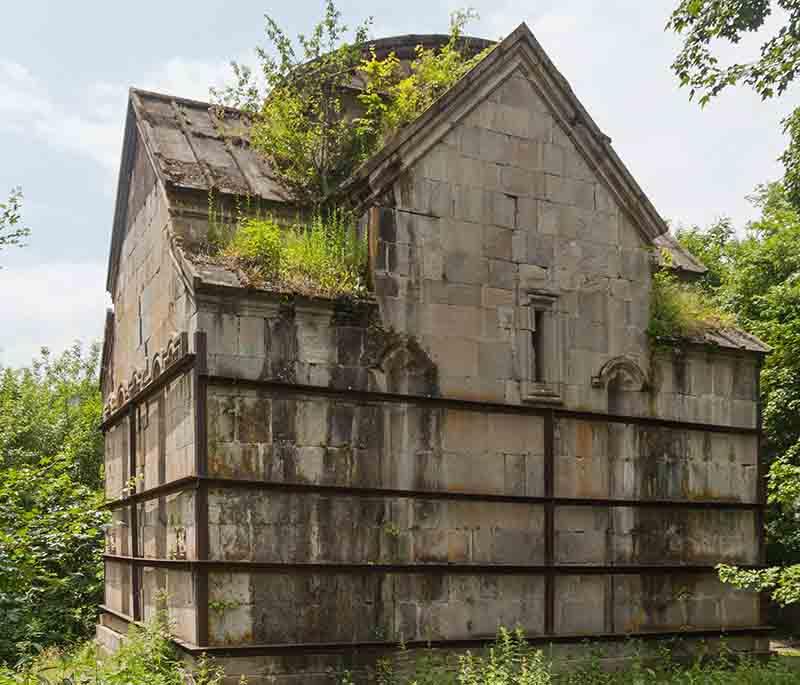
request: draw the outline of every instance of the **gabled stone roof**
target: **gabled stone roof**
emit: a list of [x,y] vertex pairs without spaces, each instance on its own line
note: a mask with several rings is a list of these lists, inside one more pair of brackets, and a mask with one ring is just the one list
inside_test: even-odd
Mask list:
[[347,187],[350,193],[359,196],[360,204],[367,205],[376,198],[429,148],[444,137],[475,105],[515,71],[523,71],[544,101],[548,103],[556,120],[571,139],[595,173],[649,241],[666,232],[668,227],[612,147],[610,138],[602,132],[575,95],[568,83],[549,58],[526,24],[522,24],[502,41],[480,62],[413,122],[404,128],[383,148],[357,170]]
[[168,187],[207,191],[212,189],[231,195],[246,195],[283,203],[289,199],[285,191],[273,177],[268,163],[250,147],[249,140],[251,121],[245,113],[237,110],[212,106],[208,103],[140,90],[132,89],[130,93],[131,103],[145,143],[155,163],[158,175]]
[[[466,101],[480,98],[488,84],[506,76],[510,69],[525,69],[554,111],[561,124],[649,241],[668,230],[666,225],[612,148],[610,142],[593,121],[524,22],[472,70],[414,122],[405,128],[356,172],[345,190],[362,205],[371,201],[427,148],[441,138],[463,113]],[[271,202],[285,203],[292,200],[272,175],[268,163],[249,147],[249,120],[246,114],[235,109],[214,107],[206,103],[132,88],[125,136],[109,265],[109,291],[114,280],[118,250],[122,240],[124,212],[120,211],[120,204],[127,198],[130,179],[132,138],[137,129],[164,189],[189,190],[248,196]],[[447,35],[412,35],[372,40],[378,55],[394,50],[400,59],[411,59],[417,44],[432,48],[446,41]],[[468,38],[470,51],[477,51],[493,43],[484,39]],[[414,148],[414,154],[405,154],[410,146]]]
[[[654,246],[660,250],[656,256],[660,266],[667,267],[691,277],[700,276],[707,272],[707,268],[687,250],[668,232],[657,237],[653,242]],[[670,256],[667,260],[662,253],[662,249]]]

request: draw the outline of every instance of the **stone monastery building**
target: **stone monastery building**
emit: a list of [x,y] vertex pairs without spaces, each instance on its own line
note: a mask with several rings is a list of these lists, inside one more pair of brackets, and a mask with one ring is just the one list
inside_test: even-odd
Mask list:
[[[228,202],[247,195],[279,213],[292,202],[248,143],[246,115],[179,98],[131,89],[106,284],[115,304],[106,324],[102,379],[105,397],[106,491],[115,515],[107,540],[105,596],[98,636],[111,649],[130,626],[165,605],[181,650],[218,656],[231,674],[248,673],[251,683],[332,683],[336,668],[362,672],[396,646],[462,649],[488,643],[499,626],[522,627],[530,638],[555,651],[594,637],[621,655],[626,637],[726,638],[733,648],[760,652],[766,645],[759,597],[719,583],[716,563],[762,564],[763,481],[759,459],[758,376],[765,345],[732,328],[655,347],[646,333],[652,279],[659,262],[688,280],[705,269],[668,236],[666,225],[526,26],[521,25],[427,111],[359,169],[349,186],[369,243],[371,297],[357,301],[317,299],[247,287],[237,271],[194,258],[209,229],[209,192]],[[416,44],[442,44],[443,36],[408,36],[375,41],[376,51],[409,60]]]

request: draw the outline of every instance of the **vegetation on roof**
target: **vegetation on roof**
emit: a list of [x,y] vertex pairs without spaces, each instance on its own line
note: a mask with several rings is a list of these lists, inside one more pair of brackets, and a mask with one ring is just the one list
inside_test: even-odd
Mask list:
[[714,303],[712,299],[699,288],[691,284],[680,282],[675,275],[666,270],[661,270],[653,276],[650,304],[650,318],[647,331],[651,338],[658,341],[673,339],[683,339],[696,338],[709,331],[729,328],[734,325],[734,317]]
[[[258,87],[252,69],[234,63],[235,82],[212,94],[218,103],[243,109],[253,116],[250,144],[268,159],[277,179],[299,203],[317,207],[335,204],[336,193],[359,165],[374,154],[399,128],[415,119],[483,57],[488,50],[469,58],[469,44],[462,38],[464,26],[476,15],[470,11],[458,11],[451,16],[450,40],[439,50],[418,47],[408,74],[403,71],[394,52],[381,59],[368,49],[368,31],[371,20],[362,22],[350,37],[333,0],[327,0],[324,17],[309,34],[301,34],[294,43],[270,16],[266,16],[266,33],[270,49],[257,48],[265,88]],[[365,78],[368,84],[362,93],[352,88],[359,78]]]
[[209,261],[225,265],[239,272],[248,286],[284,292],[331,298],[346,296],[359,297],[366,295],[368,252],[365,238],[360,236],[351,214],[337,210],[325,212],[319,210],[306,221],[299,219],[292,223],[282,223],[272,217],[243,216],[232,226],[212,222],[208,249],[203,257]]

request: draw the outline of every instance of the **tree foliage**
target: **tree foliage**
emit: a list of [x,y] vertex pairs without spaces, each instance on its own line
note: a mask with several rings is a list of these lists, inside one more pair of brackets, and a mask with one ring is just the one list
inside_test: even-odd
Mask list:
[[[698,94],[700,103],[704,105],[730,85],[744,85],[751,88],[764,99],[782,95],[796,78],[800,67],[800,4],[795,0],[681,0],[666,26],[683,37],[683,45],[672,66],[682,85],[690,88],[690,98]],[[786,198],[796,207],[800,208],[800,107],[783,121],[784,132],[791,141],[781,157],[786,172],[784,179]],[[786,19],[775,33],[764,40],[756,59],[723,65],[714,49],[721,41],[737,45],[747,35],[763,30],[766,20],[777,11]]]
[[98,349],[95,345],[87,352],[77,346],[55,358],[46,349],[30,368],[0,370],[0,617],[0,662],[13,662],[50,645],[81,639],[92,631],[102,593],[102,527],[108,516],[99,509],[102,502],[101,486],[102,440],[98,430],[102,407],[97,380]]
[[[782,94],[795,78],[800,64],[800,5],[794,0],[682,0],[668,21],[668,27],[683,36],[684,43],[672,66],[682,84],[689,87],[692,96],[700,92],[700,101],[703,105],[730,85],[741,84],[751,87],[764,98]],[[787,21],[775,33],[763,42],[758,59],[722,65],[713,48],[714,43],[721,40],[737,45],[745,35],[762,29],[767,19],[776,9],[787,13]]]
[[770,508],[767,525],[769,562],[784,565],[764,572],[740,572],[730,567],[721,567],[723,578],[744,587],[770,590],[779,602],[797,601],[800,597],[800,559],[800,385],[800,274],[800,214],[789,201],[784,187],[779,183],[760,188],[753,200],[762,212],[760,218],[749,225],[744,238],[737,238],[726,221],[705,232],[698,229],[680,230],[677,238],[710,269],[702,285],[717,303],[735,316],[738,325],[756,335],[772,347],[772,352],[766,359],[761,376],[761,386],[764,428],[763,458],[770,464],[768,487]]
[[441,49],[432,49],[417,45],[408,76],[404,73],[394,51],[380,60],[372,49],[369,58],[362,61],[359,68],[366,79],[366,88],[358,97],[365,110],[363,116],[358,119],[359,129],[367,139],[381,144],[396,131],[414,120],[487,55],[490,47],[468,58],[469,43],[463,39],[464,28],[471,19],[478,18],[473,10],[459,10],[452,13],[449,40]]
[[225,104],[247,109],[254,117],[251,136],[252,145],[269,159],[278,178],[298,200],[313,204],[322,204],[348,175],[365,153],[366,142],[345,114],[345,100],[354,71],[362,59],[369,21],[359,25],[347,40],[348,27],[341,22],[341,14],[331,0],[326,1],[324,18],[307,34],[299,34],[295,44],[272,18],[267,14],[265,31],[271,50],[258,48],[257,53],[267,93],[263,100],[249,70],[235,64],[236,83],[215,95]]
[[0,204],[0,250],[12,246],[21,246],[24,238],[28,236],[30,232],[28,228],[20,225],[21,221],[22,191],[18,188],[13,188],[7,201]]
[[[464,26],[475,13],[460,11],[452,15],[450,39],[441,50],[418,48],[409,73],[405,75],[394,52],[381,60],[368,50],[368,35],[371,19],[362,22],[350,35],[333,0],[326,0],[324,18],[307,34],[301,34],[292,41],[271,16],[266,16],[266,32],[269,48],[257,48],[264,89],[258,87],[254,71],[234,62],[234,82],[211,95],[221,104],[243,109],[252,117],[251,144],[268,159],[275,176],[298,202],[317,207],[334,203],[336,193],[357,167],[380,147],[392,133],[415,118],[466,72],[482,55],[469,59],[465,54],[466,43],[461,39]],[[358,95],[354,89],[355,78],[362,75],[367,81],[366,90]]]

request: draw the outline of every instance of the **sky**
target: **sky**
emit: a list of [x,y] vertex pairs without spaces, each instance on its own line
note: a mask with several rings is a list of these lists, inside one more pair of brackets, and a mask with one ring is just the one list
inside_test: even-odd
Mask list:
[[[23,188],[25,223],[33,230],[26,247],[0,252],[0,366],[27,365],[43,345],[58,353],[79,339],[86,344],[101,339],[106,306],[105,279],[128,89],[132,86],[206,100],[209,86],[222,85],[230,76],[230,59],[254,65],[253,47],[264,44],[263,15],[268,12],[292,35],[308,29],[322,14],[322,1],[193,0],[118,2],[87,0],[31,0],[4,5],[0,36],[0,199],[15,185]],[[756,214],[746,198],[758,184],[781,177],[778,158],[785,145],[779,122],[800,101],[792,91],[779,100],[764,102],[745,89],[727,92],[702,110],[678,84],[669,67],[679,47],[679,38],[663,30],[676,0],[534,0],[524,3],[509,0],[470,0],[480,18],[468,26],[468,33],[494,39],[506,35],[525,20],[664,218],[674,225],[707,225],[720,216],[730,216],[740,230]],[[466,6],[457,0],[374,0],[369,4],[340,0],[338,5],[350,26],[372,14],[372,36],[447,32],[450,11]],[[752,52],[758,44],[756,36],[737,49]]]

